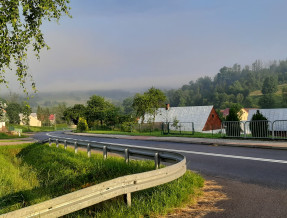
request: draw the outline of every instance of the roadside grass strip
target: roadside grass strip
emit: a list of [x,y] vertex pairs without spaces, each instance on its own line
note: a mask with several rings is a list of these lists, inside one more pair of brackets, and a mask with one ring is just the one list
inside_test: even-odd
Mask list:
[[[154,161],[145,161],[131,160],[129,164],[126,164],[124,158],[110,156],[104,161],[101,154],[93,153],[91,158],[88,158],[86,152],[80,151],[76,155],[72,148],[64,149],[62,145],[57,149],[53,143],[51,148],[46,144],[39,144],[35,143],[30,145],[2,146],[0,149],[0,214],[2,214],[50,199],[87,187],[118,177],[153,170],[154,168]],[[124,203],[123,196],[118,197],[68,215],[66,217],[137,217],[150,216],[168,213],[172,208],[181,206],[192,201],[201,193],[200,189],[203,185],[203,178],[197,174],[188,171],[185,175],[178,179],[169,183],[153,188],[138,192],[132,193],[132,207],[130,208]]]

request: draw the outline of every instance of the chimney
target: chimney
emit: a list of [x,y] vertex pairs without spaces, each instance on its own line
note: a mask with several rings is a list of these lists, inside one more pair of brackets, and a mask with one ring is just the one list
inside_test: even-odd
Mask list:
[[169,110],[170,108],[170,104],[166,104],[166,110]]

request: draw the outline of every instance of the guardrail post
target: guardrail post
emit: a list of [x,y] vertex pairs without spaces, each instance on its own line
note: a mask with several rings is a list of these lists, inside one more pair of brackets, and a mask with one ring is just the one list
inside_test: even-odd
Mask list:
[[160,165],[160,161],[159,154],[157,153],[155,153],[155,169],[158,169]]
[[128,194],[124,194],[124,198],[125,202],[129,208],[130,206],[131,208],[131,193],[126,193]]
[[49,138],[49,145],[51,148],[51,138]]
[[91,148],[90,143],[88,143],[87,148],[87,153],[89,159],[91,156]]
[[129,150],[127,149],[125,149],[125,162],[128,163],[129,163]]
[[106,160],[107,158],[107,146],[103,146],[103,159]]
[[78,145],[76,141],[74,144],[75,147],[74,148],[76,154],[78,151]]
[[64,140],[64,148],[66,151],[67,147],[67,140]]
[[56,146],[58,149],[59,146],[59,142],[57,138],[56,140]]

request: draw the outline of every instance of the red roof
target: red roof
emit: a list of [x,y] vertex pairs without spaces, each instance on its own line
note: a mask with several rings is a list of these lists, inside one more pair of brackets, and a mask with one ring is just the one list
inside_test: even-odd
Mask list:
[[49,116],[49,120],[54,120],[55,118],[54,114],[52,114]]

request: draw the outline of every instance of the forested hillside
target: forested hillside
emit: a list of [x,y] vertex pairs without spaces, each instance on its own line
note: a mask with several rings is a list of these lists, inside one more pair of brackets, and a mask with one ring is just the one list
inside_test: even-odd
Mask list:
[[[235,64],[231,67],[222,67],[213,79],[211,77],[205,76],[200,78],[195,81],[191,81],[187,84],[176,90],[171,90],[165,91],[171,105],[172,106],[182,106],[205,105],[215,105],[216,108],[223,108],[230,107],[232,103],[238,103],[245,107],[259,107],[263,108],[282,107],[287,107],[287,87],[281,84],[287,83],[287,60],[281,61],[275,61],[268,66],[264,66],[260,60],[256,60],[251,66],[245,66],[243,69],[239,64]],[[263,95],[251,95],[249,94],[257,90],[258,93],[263,92]],[[278,85],[282,85],[280,91],[278,94]]]

